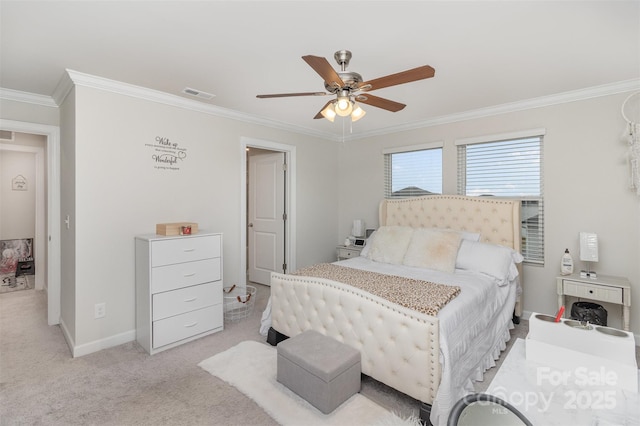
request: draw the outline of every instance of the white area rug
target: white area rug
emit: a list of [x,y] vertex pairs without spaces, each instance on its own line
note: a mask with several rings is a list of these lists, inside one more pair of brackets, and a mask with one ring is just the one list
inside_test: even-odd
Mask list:
[[253,341],[246,341],[201,362],[198,366],[235,387],[258,404],[275,420],[284,426],[338,425],[416,425],[416,419],[404,420],[360,394],[356,394],[327,416],[323,414],[305,400],[281,384],[276,380],[277,358],[276,348],[266,344]]

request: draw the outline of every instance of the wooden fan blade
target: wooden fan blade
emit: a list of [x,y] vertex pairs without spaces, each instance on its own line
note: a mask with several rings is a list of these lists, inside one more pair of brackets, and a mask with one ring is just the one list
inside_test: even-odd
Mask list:
[[311,55],[306,55],[301,58],[310,66],[323,78],[325,82],[328,86],[332,86],[336,85],[341,88],[345,85],[340,77],[327,60],[327,59],[323,57],[319,57]]
[[309,96],[322,96],[329,95],[329,93],[321,92],[301,92],[299,93],[292,93],[270,94],[258,95],[255,97],[260,98],[273,98],[286,97]]
[[433,77],[435,74],[435,70],[430,66],[426,65],[423,66],[397,73],[360,83],[358,87],[362,87],[366,85],[370,85],[369,91],[419,80]]
[[397,112],[405,108],[405,104],[400,103],[366,93],[367,94],[361,94],[356,96],[355,101],[366,104],[383,109],[393,112]]
[[331,103],[334,101],[332,100],[328,102],[319,110],[319,112],[312,118],[317,119],[321,119],[325,117],[322,115],[322,111]]

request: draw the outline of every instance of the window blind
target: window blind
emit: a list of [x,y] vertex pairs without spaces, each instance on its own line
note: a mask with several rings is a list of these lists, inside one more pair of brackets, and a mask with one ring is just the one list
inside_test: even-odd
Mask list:
[[480,143],[458,144],[458,194],[473,196],[490,196],[521,199],[521,223],[522,253],[528,263],[544,264],[544,207],[542,165],[543,161],[542,148],[543,136],[535,136],[522,138]]
[[399,152],[390,152],[384,154],[385,171],[384,176],[385,181],[384,192],[385,198],[420,196],[435,193],[442,194],[442,148],[434,148]]

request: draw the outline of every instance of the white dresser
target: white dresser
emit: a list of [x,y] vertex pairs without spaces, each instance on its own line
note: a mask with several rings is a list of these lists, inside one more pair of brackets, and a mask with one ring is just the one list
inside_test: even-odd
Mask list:
[[163,236],[154,234],[137,236],[135,240],[136,270],[136,340],[150,355],[224,329],[223,328],[222,249],[222,234],[201,232],[195,235],[185,236]]

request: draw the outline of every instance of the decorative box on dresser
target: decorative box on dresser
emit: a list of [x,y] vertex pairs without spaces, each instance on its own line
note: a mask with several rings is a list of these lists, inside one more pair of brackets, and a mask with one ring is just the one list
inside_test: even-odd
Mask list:
[[163,236],[154,234],[136,236],[135,241],[136,269],[136,340],[148,353],[153,354],[179,345],[223,329],[222,250],[222,234],[201,232],[194,235]]

